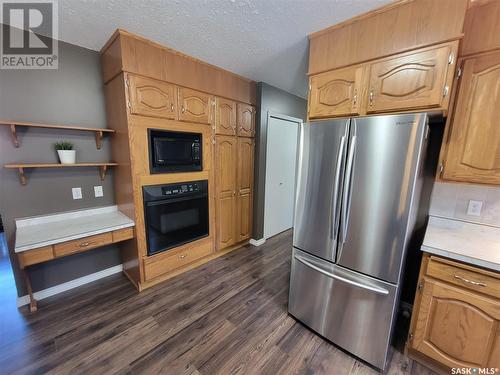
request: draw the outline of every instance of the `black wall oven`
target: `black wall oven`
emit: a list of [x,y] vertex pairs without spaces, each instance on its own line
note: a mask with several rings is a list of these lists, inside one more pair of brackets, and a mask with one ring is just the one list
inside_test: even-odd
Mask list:
[[208,184],[207,180],[165,185],[143,186],[143,196],[144,204],[148,255],[152,255],[209,235],[208,192]]
[[148,129],[149,143],[150,169],[150,173],[154,174],[158,173],[200,171],[202,170],[202,134],[198,133],[177,132],[153,129]]

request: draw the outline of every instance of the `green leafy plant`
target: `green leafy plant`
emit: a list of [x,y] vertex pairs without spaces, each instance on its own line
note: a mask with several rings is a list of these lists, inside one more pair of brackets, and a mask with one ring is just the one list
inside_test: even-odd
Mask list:
[[62,141],[60,142],[55,143],[55,149],[58,150],[73,150],[73,144],[69,142]]

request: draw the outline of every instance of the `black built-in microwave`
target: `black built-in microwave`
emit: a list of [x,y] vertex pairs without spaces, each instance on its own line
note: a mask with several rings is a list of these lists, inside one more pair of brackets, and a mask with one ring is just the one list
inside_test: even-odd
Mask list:
[[202,171],[202,134],[198,133],[178,132],[169,131],[154,129],[148,129],[149,145],[150,173],[154,174],[161,173],[179,172]]

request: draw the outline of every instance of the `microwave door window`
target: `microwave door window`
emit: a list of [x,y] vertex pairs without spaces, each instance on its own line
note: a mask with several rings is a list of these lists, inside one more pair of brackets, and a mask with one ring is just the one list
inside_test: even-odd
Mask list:
[[176,140],[176,142],[173,142],[167,139],[155,139],[155,148],[156,162],[161,165],[178,164],[188,164],[192,163],[192,142],[186,141]]

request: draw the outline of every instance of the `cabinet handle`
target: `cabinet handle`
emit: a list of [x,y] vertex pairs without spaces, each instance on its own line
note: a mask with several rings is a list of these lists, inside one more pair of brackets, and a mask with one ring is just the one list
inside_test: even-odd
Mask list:
[[463,282],[476,286],[486,287],[487,286],[485,283],[471,280],[464,278],[458,275],[454,275],[455,278]]
[[373,97],[374,99],[373,89],[371,89],[369,95],[369,103],[371,107],[373,104]]
[[237,192],[233,191],[233,196],[237,195],[236,194],[236,193]]
[[354,108],[357,104],[357,91],[355,88],[354,92],[353,101],[353,106]]
[[184,113],[185,113],[185,108],[183,105],[181,108],[181,112]]
[[93,243],[94,242],[83,242],[85,243],[80,243],[80,244],[79,246],[83,248],[83,247],[87,247]]
[[447,84],[443,89],[443,97],[446,97],[448,95],[449,91],[449,87]]
[[174,109],[174,105],[175,104],[171,103],[171,110],[173,113]]
[[186,254],[183,254],[179,255],[180,260],[181,259],[184,259],[186,256]]

